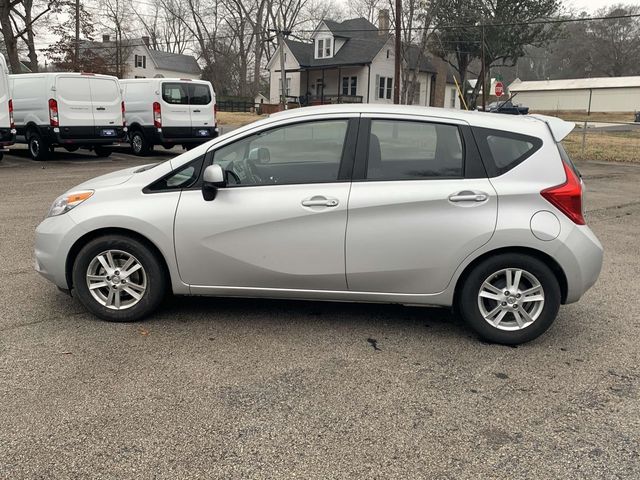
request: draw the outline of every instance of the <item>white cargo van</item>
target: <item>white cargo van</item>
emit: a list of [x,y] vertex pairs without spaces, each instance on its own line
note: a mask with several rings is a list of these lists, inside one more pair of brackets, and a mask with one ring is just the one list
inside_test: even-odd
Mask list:
[[215,109],[215,94],[210,82],[201,80],[166,78],[137,79],[121,80],[126,108],[126,120],[129,127],[129,138],[134,154],[145,155],[156,145],[162,145],[167,149],[179,144],[186,148],[203,143],[217,136]]
[[7,65],[4,56],[0,54],[0,159],[2,159],[3,153],[7,147],[13,144],[15,139],[15,126],[13,120],[13,108],[10,94],[9,79],[9,75]]
[[108,156],[111,152],[110,146],[117,142],[126,141],[126,129],[124,115],[124,104],[121,93],[121,88],[116,77],[103,75],[80,73],[35,73],[29,74],[10,75],[10,81],[17,134],[16,141],[28,144],[30,155],[37,160],[45,160],[50,152],[56,147],[63,147],[69,151],[74,151],[80,148],[91,148],[99,156]]

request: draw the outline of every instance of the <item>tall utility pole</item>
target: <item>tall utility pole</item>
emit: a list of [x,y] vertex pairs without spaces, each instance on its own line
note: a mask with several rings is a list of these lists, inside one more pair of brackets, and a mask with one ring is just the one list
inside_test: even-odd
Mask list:
[[401,29],[402,7],[402,0],[395,0],[395,51],[394,74],[394,85],[393,100],[394,104],[400,104],[400,89],[401,43]]
[[79,68],[79,54],[80,32],[80,0],[75,0],[75,39],[74,62],[74,71],[78,72]]
[[279,29],[275,30],[278,42],[279,55],[280,65],[280,81],[281,87],[280,102],[282,109],[287,109],[286,90],[286,80],[285,57],[285,53],[284,49],[285,47],[284,38],[290,34],[291,34],[291,30],[285,30]]
[[481,59],[482,65],[481,69],[482,75],[482,99],[483,111],[486,111],[486,73],[485,50],[485,33],[484,20],[481,25]]

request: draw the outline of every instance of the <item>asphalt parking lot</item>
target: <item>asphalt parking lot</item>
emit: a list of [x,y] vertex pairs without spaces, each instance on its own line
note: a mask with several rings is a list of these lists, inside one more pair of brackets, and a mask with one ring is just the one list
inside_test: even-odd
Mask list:
[[598,284],[578,303],[562,307],[553,329],[534,342],[515,348],[480,343],[448,310],[394,306],[231,299],[172,298],[156,316],[139,324],[108,324],[88,315],[77,301],[61,293],[34,272],[32,256],[34,230],[53,200],[63,191],[91,177],[130,166],[171,158],[177,150],[142,160],[119,150],[106,160],[82,153],[58,153],[47,163],[32,162],[23,150],[4,156],[0,170],[0,478],[470,478],[640,478],[640,165],[579,163],[586,182],[588,221],[606,248],[605,263]]

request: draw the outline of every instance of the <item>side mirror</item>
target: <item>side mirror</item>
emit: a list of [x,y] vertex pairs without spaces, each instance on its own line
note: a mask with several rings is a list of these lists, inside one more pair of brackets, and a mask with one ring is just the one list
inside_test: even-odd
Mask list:
[[215,199],[218,188],[225,187],[226,183],[224,172],[222,168],[219,164],[213,164],[206,167],[204,171],[203,178],[202,194],[205,201],[211,201]]

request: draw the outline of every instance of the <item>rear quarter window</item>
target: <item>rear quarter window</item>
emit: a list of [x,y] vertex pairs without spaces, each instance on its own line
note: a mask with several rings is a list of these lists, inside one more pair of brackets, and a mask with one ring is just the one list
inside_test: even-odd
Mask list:
[[475,127],[473,132],[479,147],[483,161],[490,177],[502,175],[515,167],[524,161],[536,152],[542,145],[542,140],[539,138],[515,133]]

